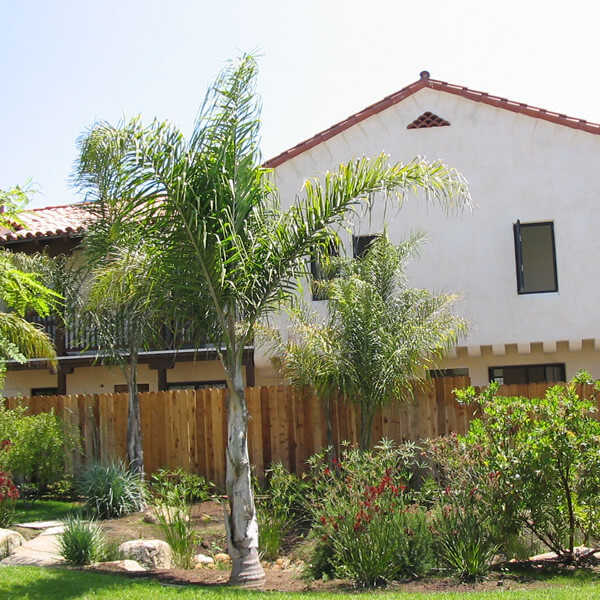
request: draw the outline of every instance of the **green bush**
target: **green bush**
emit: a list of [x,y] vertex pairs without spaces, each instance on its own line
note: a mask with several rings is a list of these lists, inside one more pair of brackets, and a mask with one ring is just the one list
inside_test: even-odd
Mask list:
[[[500,544],[518,534],[530,534],[568,563],[583,558],[574,556],[573,548],[581,541],[600,538],[600,424],[594,416],[595,408],[594,402],[580,398],[577,384],[592,383],[589,375],[582,373],[568,385],[549,388],[544,398],[497,397],[497,386],[492,385],[478,397],[472,388],[457,394],[462,401],[479,402],[483,415],[472,422],[466,436],[457,438],[455,453],[447,470],[451,477],[468,475],[471,487],[481,498],[479,505],[486,508],[497,530],[496,535]],[[600,389],[596,382],[594,390]]]
[[307,498],[311,490],[312,482],[310,478],[305,475],[299,476],[289,472],[281,463],[273,463],[267,473],[266,484],[260,493],[266,496],[265,503],[269,510],[276,512],[280,517],[280,521],[284,519],[296,525],[301,525],[310,521],[310,511],[308,507]]
[[152,495],[160,501],[165,501],[171,495],[181,496],[187,504],[202,502],[210,499],[212,484],[203,477],[199,475],[187,472],[180,468],[176,469],[160,469],[151,476],[150,483],[150,488]]
[[146,504],[146,496],[144,484],[137,473],[130,471],[122,461],[114,461],[107,463],[95,463],[82,468],[77,486],[80,493],[85,499],[86,508],[96,517],[102,519],[122,516],[142,510]]
[[0,440],[10,440],[10,445],[2,455],[2,467],[12,474],[19,486],[29,487],[39,493],[65,476],[65,455],[79,448],[79,442],[75,431],[51,411],[28,416],[23,405],[12,409],[7,409],[4,402],[0,399]]
[[313,516],[313,535],[323,541],[318,546],[319,555],[312,558],[311,563],[318,563],[322,573],[329,570],[324,558],[331,556],[331,570],[340,576],[353,578],[359,585],[380,585],[392,580],[420,577],[433,567],[433,542],[426,511],[416,503],[420,493],[410,486],[413,474],[418,466],[416,446],[412,445],[395,446],[388,442],[383,442],[372,451],[343,448],[340,459],[331,470],[326,464],[326,452],[316,455],[310,461],[315,490],[310,497],[310,505]]
[[95,562],[103,558],[106,546],[106,541],[103,533],[99,525],[95,521],[87,522],[78,517],[70,517],[64,523],[64,532],[60,535],[58,544],[60,553],[65,559],[67,563],[76,566],[81,566]]

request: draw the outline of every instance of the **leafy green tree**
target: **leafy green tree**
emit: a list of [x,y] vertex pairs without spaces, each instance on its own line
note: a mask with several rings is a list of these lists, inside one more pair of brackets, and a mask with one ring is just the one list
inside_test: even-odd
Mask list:
[[[452,468],[460,474],[468,468],[472,488],[480,497],[480,504],[487,506],[502,534],[527,531],[567,563],[588,558],[600,549],[595,541],[600,537],[600,425],[595,416],[595,402],[581,397],[580,385],[593,383],[592,396],[597,399],[600,383],[593,381],[588,373],[582,371],[570,384],[550,387],[543,398],[505,397],[498,395],[498,384],[492,384],[479,395],[473,387],[456,391],[458,400],[479,403],[482,410],[481,417],[472,422],[467,435],[459,437]],[[578,556],[574,550],[579,539],[596,547]]]
[[[0,314],[0,384],[3,384],[8,360],[24,363],[31,358],[45,358],[55,364],[56,354],[52,341],[41,328],[25,319],[26,314],[33,312],[41,316],[47,316],[60,301],[60,296],[45,286],[36,272],[21,268],[18,255],[5,250],[0,250],[0,300],[3,308]],[[27,200],[26,192],[19,187],[6,191],[0,190],[0,202],[4,207],[4,212],[0,214],[0,226],[6,230],[13,230],[15,225],[20,222],[19,216]]]
[[360,412],[360,448],[370,448],[373,420],[376,410],[392,400],[408,400],[428,377],[428,373],[457,341],[466,328],[466,321],[451,312],[457,296],[408,287],[406,268],[423,240],[423,236],[415,236],[397,245],[391,243],[386,230],[371,246],[361,259],[337,261],[332,266],[340,270],[337,276],[319,283],[329,298],[326,323],[297,314],[288,339],[280,338],[276,348],[283,373],[294,385],[312,388],[323,404],[327,420],[328,444],[333,442],[330,414],[331,403],[337,398],[355,405]]
[[246,56],[226,68],[210,89],[189,140],[172,123],[155,121],[145,128],[138,119],[117,128],[101,122],[87,134],[100,155],[123,142],[125,150],[120,156],[114,177],[126,185],[119,187],[124,193],[106,199],[108,208],[115,216],[113,226],[124,231],[134,221],[143,224],[145,240],[154,240],[154,276],[171,299],[161,305],[169,308],[171,317],[184,323],[197,344],[211,343],[223,364],[228,389],[227,410],[226,490],[230,507],[226,520],[229,551],[232,558],[231,581],[251,585],[264,579],[258,555],[258,529],[251,483],[251,470],[247,442],[248,411],[245,399],[242,359],[246,348],[253,344],[256,324],[296,294],[299,276],[306,275],[306,259],[317,246],[326,247],[351,211],[368,207],[377,193],[402,199],[405,192],[417,188],[430,199],[456,206],[470,202],[464,178],[443,164],[415,160],[407,164],[388,164],[388,156],[354,160],[317,179],[306,180],[295,203],[287,211],[280,208],[270,171],[261,165],[259,150],[259,104],[254,89],[257,68],[254,58]]

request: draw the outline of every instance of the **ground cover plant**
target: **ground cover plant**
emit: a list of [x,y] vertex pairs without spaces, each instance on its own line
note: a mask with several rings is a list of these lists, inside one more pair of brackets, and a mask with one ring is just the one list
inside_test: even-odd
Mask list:
[[81,566],[90,564],[102,558],[107,544],[106,538],[97,522],[84,520],[79,517],[68,517],[64,522],[64,531],[59,537],[58,543],[60,554],[65,558],[66,562],[74,566]]

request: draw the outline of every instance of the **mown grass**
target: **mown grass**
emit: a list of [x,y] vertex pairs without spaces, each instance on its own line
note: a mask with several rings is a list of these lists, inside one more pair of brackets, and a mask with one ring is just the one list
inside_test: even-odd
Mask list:
[[576,576],[561,576],[550,578],[551,587],[513,591],[498,589],[497,591],[452,593],[443,592],[433,593],[388,592],[382,591],[356,593],[324,593],[320,592],[292,593],[249,591],[226,587],[166,586],[153,581],[132,579],[104,574],[64,569],[44,569],[33,567],[8,567],[0,569],[0,600],[191,600],[201,597],[205,600],[240,600],[245,597],[254,600],[337,600],[359,597],[363,599],[376,596],[376,600],[490,600],[494,599],[519,600],[590,600],[600,598],[600,589],[596,577]]
[[76,514],[82,510],[82,504],[74,502],[69,502],[50,500],[17,500],[16,507],[15,523],[20,523],[36,521],[59,520],[69,515]]

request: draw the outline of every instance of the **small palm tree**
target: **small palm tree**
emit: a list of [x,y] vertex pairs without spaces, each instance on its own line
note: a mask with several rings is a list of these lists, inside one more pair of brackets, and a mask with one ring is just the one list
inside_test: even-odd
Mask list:
[[[0,300],[2,307],[0,314],[0,385],[3,385],[8,360],[23,363],[32,358],[47,358],[51,364],[56,364],[56,353],[52,341],[41,328],[25,319],[26,314],[33,312],[41,316],[48,316],[60,302],[61,297],[43,284],[38,274],[29,266],[24,268],[22,255],[3,250],[0,253]],[[19,215],[27,200],[25,192],[18,187],[8,191],[0,191],[0,203],[4,205],[6,211],[0,214],[0,226],[11,231],[19,220]]]
[[[418,188],[430,198],[446,205],[461,206],[470,202],[464,178],[443,164],[416,160],[406,164],[388,164],[388,156],[354,160],[319,178],[305,181],[297,201],[286,211],[280,207],[269,169],[262,167],[259,150],[259,103],[254,91],[257,68],[251,55],[229,65],[210,89],[189,140],[172,123],[156,121],[145,128],[138,119],[117,128],[100,122],[87,133],[85,141],[98,157],[98,164],[107,164],[105,180],[119,182],[117,194],[106,194],[106,212],[114,216],[111,222],[118,235],[124,236],[133,222],[141,223],[145,241],[154,243],[155,275],[171,300],[161,304],[170,310],[168,319],[179,319],[190,331],[197,332],[197,345],[209,341],[223,364],[228,389],[227,408],[226,490],[230,509],[226,519],[228,545],[232,560],[231,582],[253,584],[265,578],[258,556],[258,528],[251,482],[251,470],[247,441],[248,410],[245,399],[242,361],[246,347],[253,344],[256,324],[296,294],[298,278],[306,275],[306,259],[316,247],[327,247],[351,211],[368,207],[376,194],[402,199],[405,192]],[[111,154],[118,157],[116,164],[110,160]]]
[[466,321],[451,312],[457,297],[449,294],[435,294],[423,289],[414,289],[407,286],[406,267],[423,240],[423,236],[417,236],[397,245],[392,244],[386,232],[372,244],[364,257],[354,260],[338,261],[336,267],[339,271],[336,277],[320,284],[329,299],[326,323],[307,317],[306,310],[295,314],[289,338],[275,337],[275,356],[283,374],[296,386],[306,386],[312,389],[323,404],[327,420],[328,444],[333,445],[332,428],[329,415],[332,401],[336,399],[344,400],[356,406],[360,414],[360,448],[370,448],[373,420],[376,410],[391,401],[409,399],[427,378],[430,371],[466,330]]

